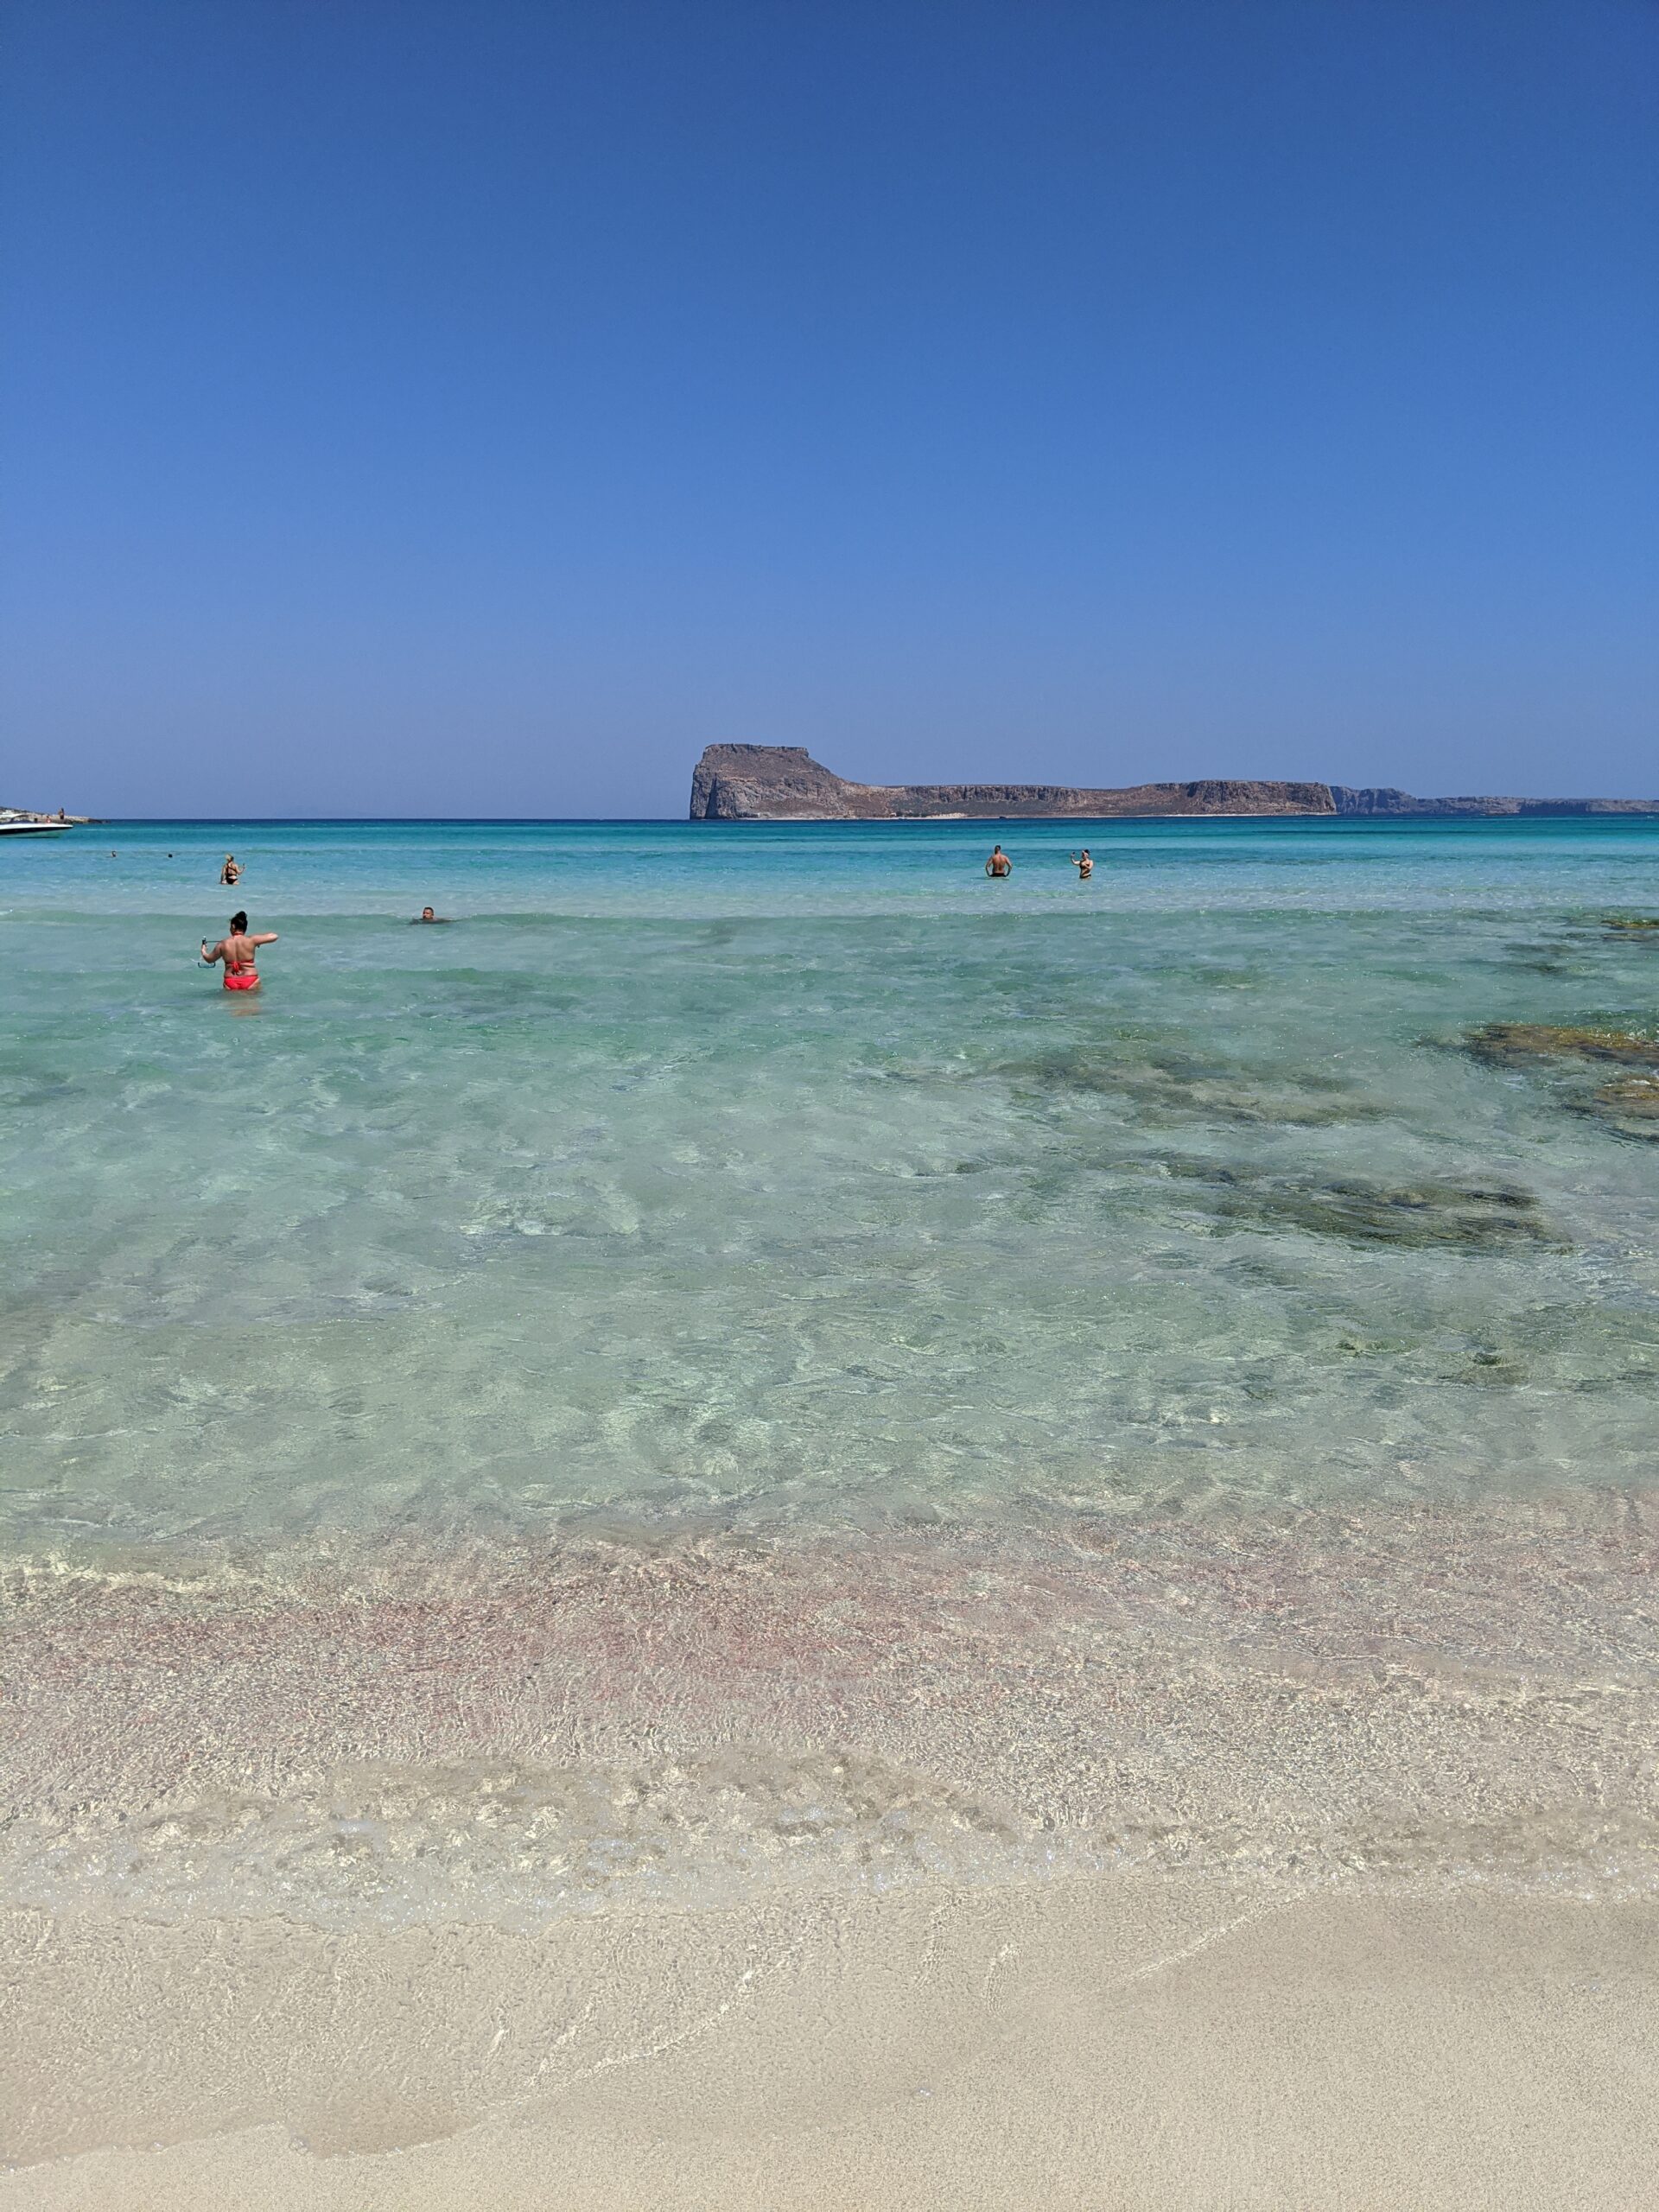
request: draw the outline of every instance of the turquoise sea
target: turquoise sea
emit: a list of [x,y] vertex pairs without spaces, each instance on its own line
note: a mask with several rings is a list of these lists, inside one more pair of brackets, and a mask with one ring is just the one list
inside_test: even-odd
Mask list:
[[[472,1719],[387,1718],[418,1669],[335,1691],[358,1719],[294,1749],[271,1789],[327,1811],[336,1776],[442,1758],[446,1834],[475,1758],[510,1758],[537,1816],[639,1865],[637,1814],[537,1796],[550,1775],[658,1771],[671,1751],[688,1799],[652,1800],[690,1850],[726,1831],[696,1760],[744,1753],[809,1762],[800,1787],[868,1857],[893,1806],[875,1785],[861,1811],[810,1762],[860,1747],[955,1808],[912,1827],[984,1840],[1058,1832],[1238,1834],[1302,1759],[1300,1807],[1274,1821],[1345,1835],[1399,1791],[1302,1749],[1277,1756],[1241,1715],[1260,1684],[1217,1691],[1214,1738],[1145,1734],[1138,1770],[1054,1685],[1111,1677],[1132,1653],[1142,1719],[1282,1627],[1274,1681],[1388,1665],[1523,1668],[1480,1724],[1494,1775],[1512,1775],[1458,1818],[1518,1817],[1539,1798],[1504,1728],[1566,1653],[1574,1677],[1634,1668],[1648,1692],[1652,1624],[1618,1532],[1645,1512],[1659,1409],[1659,819],[762,825],[667,823],[122,823],[0,846],[0,1543],[27,1592],[51,1592],[60,1692],[64,1634],[143,1641],[111,1592],[150,1587],[182,1611],[168,1634],[205,1636],[238,1588],[256,1589],[267,1633],[317,1606],[383,1607],[381,1645],[405,1652],[414,1592],[448,1621],[432,1669],[466,1646]],[[121,1811],[228,1784],[236,1717],[253,1709],[224,1677],[195,1682],[181,1662],[143,1694],[194,1734],[175,1768],[130,1767]],[[278,940],[251,1003],[194,963],[235,903]],[[62,1703],[39,1755],[39,1805],[73,1796]],[[287,1689],[277,1738],[316,1686],[299,1656],[270,1658],[259,1694]],[[1225,1815],[1188,1802],[1205,1759],[1230,1770]],[[1406,1823],[1420,1839],[1453,1820],[1459,1783]],[[999,835],[1014,859],[1009,881],[988,880],[982,855]],[[1599,1770],[1636,1775],[1644,1753],[1598,1747]],[[1543,1038],[1522,1026],[1597,1031],[1611,1047]],[[247,870],[233,899],[215,884],[228,850]],[[625,1620],[636,1670],[594,1624]],[[1081,884],[1067,853],[1086,838],[1098,863]]]
[[[1091,884],[1067,866],[1073,825],[130,824],[0,849],[0,1025],[3,1025],[5,1539],[29,1554],[413,1523],[543,1527],[582,1514],[769,1522],[1475,1491],[1626,1479],[1649,1454],[1659,1396],[1659,1147],[1592,1111],[1575,1070],[1494,1068],[1459,1048],[1481,1024],[1522,1021],[1659,1030],[1659,937],[1608,931],[1605,918],[1659,911],[1659,821],[1423,825],[1224,821],[1100,825]],[[279,938],[252,1010],[193,963],[231,904],[213,880],[226,849],[248,868],[237,899]],[[1006,884],[979,867],[998,826],[1017,861]],[[456,918],[442,931],[408,926],[426,901]]]

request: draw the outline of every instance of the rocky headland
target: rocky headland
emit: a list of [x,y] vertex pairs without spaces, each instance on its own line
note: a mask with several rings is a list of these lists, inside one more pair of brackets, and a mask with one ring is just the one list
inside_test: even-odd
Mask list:
[[694,772],[690,807],[691,819],[811,819],[1096,817],[1116,815],[1229,814],[1329,814],[1336,811],[1330,788],[1324,784],[1223,779],[1152,784],[1122,789],[1080,788],[1044,784],[970,784],[878,785],[848,781],[817,762],[802,747],[722,743],[707,747]]
[[1659,801],[1484,798],[1421,798],[1392,788],[1359,788],[1319,782],[1217,779],[1103,789],[1014,783],[881,785],[848,781],[816,760],[804,747],[732,743],[707,746],[693,773],[690,818],[738,821],[1154,817],[1168,816],[1330,816],[1334,815],[1532,816],[1659,811]]

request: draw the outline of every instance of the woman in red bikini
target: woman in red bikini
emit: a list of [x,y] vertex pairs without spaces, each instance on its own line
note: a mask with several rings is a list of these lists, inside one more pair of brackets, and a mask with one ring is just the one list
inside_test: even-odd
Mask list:
[[246,912],[238,912],[231,918],[229,934],[209,950],[205,938],[201,941],[200,957],[208,965],[222,961],[225,968],[223,988],[228,991],[247,991],[257,988],[260,980],[255,963],[256,949],[277,941],[277,932],[248,935]]

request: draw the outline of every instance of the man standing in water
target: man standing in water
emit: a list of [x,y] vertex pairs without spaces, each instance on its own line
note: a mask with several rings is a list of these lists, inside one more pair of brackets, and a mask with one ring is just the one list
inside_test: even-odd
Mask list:
[[256,949],[277,941],[277,932],[248,934],[246,912],[239,912],[231,918],[229,934],[209,950],[205,938],[201,941],[200,959],[210,966],[222,960],[225,969],[222,987],[228,991],[249,991],[258,988],[260,980],[255,963]]
[[1012,871],[1011,861],[999,843],[995,843],[991,855],[985,863],[985,874],[993,878],[1002,878],[1009,876]]

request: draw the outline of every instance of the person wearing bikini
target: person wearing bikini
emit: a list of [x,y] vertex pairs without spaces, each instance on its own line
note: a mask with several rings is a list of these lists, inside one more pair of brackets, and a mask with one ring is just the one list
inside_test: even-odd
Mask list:
[[239,912],[231,918],[229,934],[210,950],[205,938],[201,940],[200,958],[205,964],[224,963],[223,988],[228,991],[250,991],[258,988],[260,981],[256,964],[257,949],[277,941],[277,932],[248,934],[246,913]]

